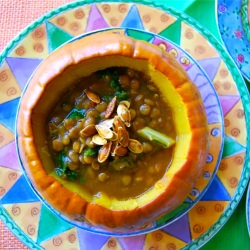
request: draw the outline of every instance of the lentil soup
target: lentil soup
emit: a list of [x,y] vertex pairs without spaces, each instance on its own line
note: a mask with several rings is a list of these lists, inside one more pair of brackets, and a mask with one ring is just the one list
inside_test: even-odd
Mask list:
[[118,199],[132,198],[140,195],[152,187],[166,172],[171,162],[173,153],[173,146],[176,136],[170,108],[155,85],[147,75],[129,68],[115,67],[94,73],[80,80],[68,92],[55,107],[48,120],[48,139],[55,163],[55,170],[57,175],[70,181],[77,183],[92,195],[97,195],[101,192]]

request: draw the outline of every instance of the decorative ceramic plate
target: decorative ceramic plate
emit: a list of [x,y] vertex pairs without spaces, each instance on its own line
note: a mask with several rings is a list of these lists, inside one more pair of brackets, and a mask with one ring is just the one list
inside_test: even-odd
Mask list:
[[247,224],[249,236],[250,236],[250,183],[248,186],[246,200],[246,214]]
[[250,1],[248,0],[237,1],[227,0],[218,0],[217,10],[218,18],[218,24],[221,36],[224,43],[227,49],[235,62],[241,71],[244,77],[250,80]]
[[91,232],[107,235],[120,236],[132,236],[146,233],[153,231],[169,224],[182,216],[190,210],[200,199],[207,190],[212,181],[215,176],[220,163],[223,150],[224,134],[223,116],[219,100],[213,85],[206,73],[204,72],[196,61],[182,49],[167,39],[155,34],[143,30],[128,28],[120,28],[116,28],[106,29],[102,29],[84,34],[69,41],[71,42],[84,36],[87,36],[93,33],[112,33],[118,33],[133,37],[141,40],[145,40],[169,52],[176,58],[186,71],[190,78],[196,85],[198,87],[202,97],[206,111],[210,133],[209,141],[210,149],[207,159],[206,165],[202,174],[191,192],[186,198],[183,204],[167,215],[161,218],[157,221],[141,228],[137,228],[125,230],[115,231],[105,230],[90,226],[89,223],[73,221],[68,219],[53,209],[51,207],[40,195],[34,188],[24,169],[24,174],[30,186],[47,207],[53,211],[60,217],[69,222],[77,227],[84,229]]
[[[107,247],[112,247],[118,249],[135,249],[168,247],[169,248],[196,248],[207,242],[224,224],[233,212],[240,200],[249,179],[250,162],[246,152],[249,146],[249,124],[250,111],[247,107],[249,96],[243,80],[235,65],[228,55],[212,35],[190,18],[171,9],[160,6],[155,6],[153,2],[145,1],[148,5],[125,2],[111,3],[98,1],[94,3],[89,0],[69,4],[53,11],[39,19],[20,34],[5,50],[0,60],[0,175],[0,217],[20,239],[28,246],[33,249],[60,247],[62,249],[99,249]],[[196,82],[200,81],[200,87],[207,84],[207,76],[213,84],[217,95],[212,94],[220,102],[224,119],[224,149],[222,153],[222,159],[217,174],[213,178],[213,173],[219,158],[218,147],[212,148],[205,172],[198,187],[204,187],[213,179],[208,189],[198,202],[186,214],[173,220],[171,224],[165,226],[166,218],[159,220],[155,226],[160,230],[131,237],[111,237],[107,235],[97,235],[76,227],[50,212],[31,190],[24,176],[18,160],[14,139],[15,117],[21,92],[36,67],[50,52],[63,43],[76,36],[95,30],[105,29],[111,27],[121,28],[124,32],[131,31],[129,35],[153,42],[159,38],[168,49],[175,46],[180,55],[187,56],[199,69],[207,74],[197,74]],[[220,142],[223,131],[219,129],[211,130],[211,138]],[[221,121],[210,122],[214,128],[222,126]],[[218,159],[212,159],[217,153]],[[191,58],[184,52],[190,53]]]

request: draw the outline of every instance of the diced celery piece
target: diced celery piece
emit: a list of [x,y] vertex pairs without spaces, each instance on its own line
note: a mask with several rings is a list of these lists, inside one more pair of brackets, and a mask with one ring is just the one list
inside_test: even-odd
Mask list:
[[168,136],[149,127],[144,127],[144,128],[137,131],[138,134],[145,139],[147,139],[151,141],[153,141],[161,145],[165,148],[168,148],[175,144],[175,140]]

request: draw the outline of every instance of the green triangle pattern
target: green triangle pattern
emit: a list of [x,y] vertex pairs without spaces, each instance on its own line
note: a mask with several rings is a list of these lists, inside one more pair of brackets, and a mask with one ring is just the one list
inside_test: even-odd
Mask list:
[[53,24],[49,22],[46,22],[46,26],[48,39],[48,43],[49,53],[50,53],[58,47],[68,41],[73,38],[73,36],[67,33]]
[[245,147],[240,144],[231,137],[230,137],[226,135],[225,134],[224,144],[224,148],[222,156],[223,158],[226,157],[233,155],[239,152],[241,152],[245,150]]
[[[218,26],[216,22],[217,18],[215,16],[214,5],[214,1],[194,1],[184,12],[193,18],[200,21],[198,22],[204,27],[208,28],[212,34],[216,36],[217,39],[221,40],[220,37],[217,27]],[[203,9],[207,10],[206,13],[202,12],[201,9]],[[206,15],[206,18],[203,18],[204,15]]]
[[[161,0],[157,2],[163,2],[161,3],[166,5],[164,6],[172,7],[170,8],[176,9],[182,12],[186,10],[191,4],[194,4],[192,3],[198,0]],[[206,0],[208,1],[210,0]]]
[[175,44],[180,45],[181,35],[181,22],[182,21],[178,20],[172,24],[166,28],[166,29],[159,33],[159,35],[160,35],[170,40],[175,43]]
[[48,240],[50,238],[56,235],[58,235],[72,228],[73,228],[73,226],[62,219],[60,219],[57,215],[52,212],[44,205],[42,205],[40,215],[40,219],[38,231],[38,236],[37,241],[39,244],[44,241]]
[[142,32],[138,30],[132,30],[128,29],[126,32],[128,36],[132,37],[139,40],[149,41],[154,38],[154,35],[153,34],[145,33],[147,32]]

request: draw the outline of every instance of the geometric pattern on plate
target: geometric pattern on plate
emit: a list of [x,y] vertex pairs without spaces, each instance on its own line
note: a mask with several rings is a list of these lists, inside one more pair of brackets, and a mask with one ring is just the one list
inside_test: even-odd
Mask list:
[[152,32],[157,34],[161,32],[171,25],[176,19],[175,17],[169,14],[162,10],[158,9],[153,9],[149,6],[138,4],[137,6],[139,14],[143,24],[145,30],[148,31]]
[[23,90],[27,82],[32,74],[36,68],[40,63],[42,60],[43,59],[32,58],[12,57],[7,57],[6,60],[7,63],[11,69],[14,76],[22,90]]
[[187,214],[183,216],[174,223],[167,226],[161,229],[163,231],[173,236],[178,238],[183,241],[187,243],[191,242],[191,236],[189,231],[190,228],[188,215]]
[[45,58],[49,53],[48,48],[47,35],[46,24],[44,23],[35,28],[32,32],[28,34],[16,45],[12,51],[9,56],[11,57],[15,57],[20,58],[18,57],[29,58]]
[[72,229],[66,231],[46,241],[41,243],[41,246],[45,249],[80,249],[77,234],[77,230],[76,228],[72,228]]
[[183,248],[186,244],[187,243],[179,239],[176,239],[176,237],[172,236],[169,234],[161,230],[158,230],[146,235],[144,245],[144,249],[179,249]]
[[[199,64],[205,71],[207,73],[210,80],[215,79],[215,75],[217,74],[219,66],[221,63],[222,62],[220,57],[214,57],[212,58],[208,58],[201,60],[197,60]],[[217,93],[218,95],[218,92]]]
[[84,8],[81,7],[70,10],[61,14],[57,15],[48,21],[64,31],[73,36],[77,36],[83,34],[86,30],[86,28],[90,11],[91,5],[85,5]]
[[[217,221],[221,215],[221,214],[226,208],[229,203],[229,201],[199,201],[190,212],[189,215],[189,219],[191,232],[191,236],[193,240],[198,238],[199,237],[209,229],[214,223],[214,221]],[[206,220],[203,219],[206,218]]]
[[4,60],[0,68],[0,104],[14,99],[20,96],[21,94],[21,90],[15,77],[7,63]]
[[218,53],[215,48],[211,46],[205,37],[200,34],[200,33],[192,28],[187,24],[183,22],[182,23],[182,32],[181,41],[180,43],[182,48],[188,52],[197,60],[207,59],[208,58],[219,57]]
[[[109,27],[120,27],[125,17],[127,16],[131,6],[131,4],[129,3],[114,4],[110,3],[111,4],[103,3],[97,3],[96,6],[98,10],[102,16]],[[92,4],[92,8],[94,7]],[[88,22],[91,22],[91,18],[90,21]]]
[[[37,241],[38,243],[45,242],[49,239],[51,239],[54,237],[56,237],[64,232],[73,228],[73,226],[65,221],[61,219],[49,210],[46,206],[42,204],[40,211],[40,221],[38,231],[38,237]],[[49,225],[54,225],[52,226],[47,226]]]
[[[181,27],[182,23],[180,19],[179,21],[178,19],[174,22],[168,27],[158,34],[161,35],[163,37],[165,37],[172,41],[172,42],[176,44],[181,45],[180,43],[181,37]],[[187,50],[186,52],[188,52]]]
[[139,29],[144,30],[143,24],[138,11],[138,7],[134,5],[131,5],[130,9],[128,13],[122,22],[120,26],[125,28],[128,27],[133,27],[135,29]]
[[[7,139],[9,137],[7,136],[11,136],[9,138],[10,140],[12,136],[8,134],[10,133],[8,131],[6,135],[4,135],[4,131],[6,127],[7,128],[10,129],[13,134],[15,133],[15,121],[16,117],[17,109],[19,102],[20,98],[17,98],[0,104],[0,119],[1,123],[5,128],[3,128],[2,127],[0,131],[2,131],[3,137]],[[8,142],[10,142],[9,140]],[[3,143],[3,140],[2,141]]]
[[223,96],[226,95],[239,95],[239,93],[235,84],[233,77],[225,63],[222,60],[213,81],[215,87],[218,94]]
[[[2,198],[12,187],[18,179],[20,177],[21,173],[18,171],[17,171],[7,168],[0,166],[0,177],[1,175],[0,182],[0,198]],[[1,204],[1,199],[0,202]]]
[[[22,171],[17,154],[16,145],[14,140],[12,140],[12,141],[4,146],[0,147],[0,166],[6,167],[6,168],[15,170],[20,171]],[[0,126],[0,132],[1,130],[1,124]],[[1,135],[1,131],[0,133]]]
[[219,176],[215,176],[215,177],[213,180],[213,181],[209,187],[208,190],[203,196],[201,200],[202,201],[219,201],[221,200],[226,201],[224,200],[229,201],[231,200],[231,196],[229,195],[228,191],[218,177]]
[[232,137],[239,143],[243,146],[246,147],[247,141],[247,133],[245,129],[244,129],[246,125],[245,114],[241,99],[231,108],[231,109],[225,116],[225,120],[224,118],[225,124],[225,130],[226,134]]
[[22,230],[33,240],[36,241],[37,239],[37,230],[39,223],[40,208],[41,204],[40,202],[34,202],[32,203],[18,203],[5,205],[3,206],[10,216],[20,228]]
[[48,35],[49,33],[48,39],[49,51],[50,53],[58,47],[72,38],[73,38],[73,36],[67,33],[59,28],[55,25],[49,22],[46,22],[46,27]]
[[228,192],[231,196],[232,198],[235,194],[235,189],[238,185],[239,184],[242,173],[242,167],[241,167],[245,157],[246,152],[240,152],[240,153],[232,155],[222,159],[219,169],[217,174],[219,178]]
[[113,237],[110,237],[106,243],[105,243],[101,249],[102,250],[113,250],[111,249],[118,250],[123,250],[123,249],[119,242],[117,238]]
[[35,193],[33,192],[24,175],[19,175],[18,177],[18,172],[11,169],[10,170],[11,172],[8,178],[8,180],[12,178],[11,182],[15,181],[11,188],[5,194],[0,201],[0,204],[12,204],[26,202],[24,203],[40,201],[39,200],[39,199]]
[[[218,164],[219,156],[217,150],[219,149],[216,147],[210,147],[208,153],[207,162],[203,170],[202,174],[202,178],[199,178],[195,184],[193,191],[190,196],[189,197],[193,200],[197,195],[198,190],[203,190],[207,185],[210,179],[213,174],[217,164]],[[209,124],[210,131],[211,137],[210,135],[210,140],[212,145],[219,145],[222,143],[222,139],[220,135],[221,131],[220,130],[220,124],[216,125],[217,124],[211,124],[210,126]],[[211,186],[213,183],[212,181]]]
[[0,148],[4,147],[6,145],[12,141],[14,140],[14,135],[11,131],[1,124],[0,125]]
[[[81,230],[78,229],[78,237],[80,245],[80,249],[92,249],[94,245],[96,249],[101,249],[104,244],[110,239],[110,237],[102,235],[100,235],[94,239],[94,244],[93,242],[93,233],[87,231]],[[131,241],[132,238],[130,237],[121,238],[119,239],[124,240],[124,246],[130,246],[130,248],[128,247],[129,248],[124,247],[124,249],[142,249],[143,246],[144,236],[134,236],[136,237],[136,241],[133,240]],[[132,245],[133,242],[136,245]],[[140,243],[141,241],[141,245]]]
[[105,20],[105,19],[101,14],[97,7],[97,5],[91,5],[91,10],[88,17],[88,21],[86,29],[86,32],[93,31],[91,30],[104,29],[109,27],[109,26]]

